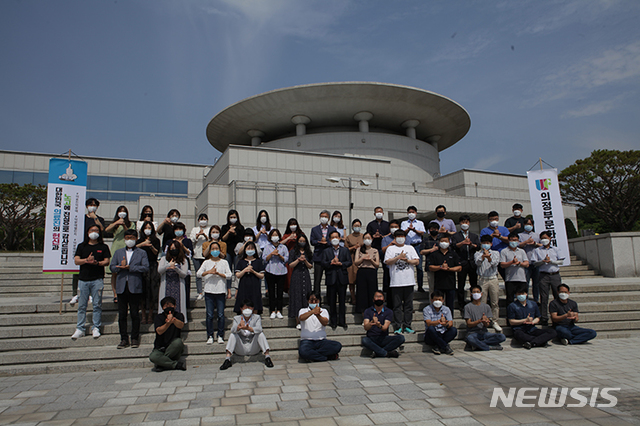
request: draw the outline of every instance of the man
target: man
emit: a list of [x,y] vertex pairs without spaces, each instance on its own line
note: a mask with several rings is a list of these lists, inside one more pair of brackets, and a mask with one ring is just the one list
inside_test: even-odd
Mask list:
[[260,315],[253,313],[254,309],[254,303],[249,299],[244,299],[241,314],[234,317],[226,349],[226,358],[219,370],[226,370],[232,366],[231,357],[233,353],[242,356],[248,356],[257,355],[261,350],[264,354],[266,368],[272,368],[274,365],[270,357],[270,352],[268,343],[262,329],[261,319]]
[[508,230],[510,232],[520,233],[524,231],[524,219],[522,216],[523,211],[523,207],[520,203],[515,203],[512,207],[513,216],[507,219],[504,225]]
[[398,334],[404,332],[411,334],[415,332],[411,328],[411,323],[413,315],[413,296],[415,283],[414,271],[415,267],[419,262],[418,255],[413,247],[405,244],[405,232],[399,229],[395,234],[395,245],[389,246],[386,251],[384,262],[390,267],[390,285],[393,295],[394,317],[394,332]]
[[[330,325],[334,330],[338,325],[347,330],[346,317],[346,290],[349,282],[348,277],[348,269],[352,263],[352,258],[349,250],[345,247],[340,247],[340,235],[338,231],[334,229],[330,234],[330,240],[331,246],[323,251],[320,260],[321,266],[326,272],[326,282],[327,294],[330,316]],[[338,307],[336,310],[336,297],[338,300]]]
[[524,287],[528,291],[526,279],[526,270],[529,266],[529,261],[525,251],[519,248],[519,238],[517,233],[514,232],[509,235],[509,247],[500,253],[500,265],[505,271],[505,284],[507,305],[513,302],[516,288]]
[[472,350],[475,349],[483,351],[494,350],[503,350],[500,344],[506,340],[505,334],[499,333],[491,333],[486,330],[492,325],[492,313],[491,309],[486,303],[482,302],[482,291],[479,285],[473,285],[471,288],[472,301],[464,307],[464,315],[468,333],[466,338],[467,344]]
[[[383,221],[384,212],[382,207],[378,206],[374,210],[375,219],[367,224],[366,232],[372,234],[372,247],[377,249],[379,252],[379,258],[384,260],[384,253],[382,250],[382,239],[390,234],[390,223],[384,220]],[[389,272],[389,268],[383,262],[383,289],[388,288],[390,279]]]
[[113,255],[110,266],[111,272],[117,274],[116,281],[116,292],[118,296],[118,318],[121,341],[117,348],[122,349],[129,346],[129,336],[127,330],[127,314],[130,310],[132,326],[131,339],[131,348],[137,348],[140,344],[140,315],[139,311],[143,288],[143,274],[149,271],[148,256],[144,250],[136,247],[137,233],[136,229],[128,229],[124,233],[125,248],[118,249]]
[[450,249],[450,243],[448,234],[441,234],[438,242],[439,250],[431,254],[429,258],[429,270],[434,272],[435,285],[435,289],[441,291],[445,296],[445,302],[450,311],[453,312],[454,308],[456,281],[456,273],[462,269],[458,256],[454,251]]
[[534,301],[539,302],[539,267],[535,265],[532,259],[532,254],[535,249],[541,246],[538,235],[534,231],[534,220],[530,218],[524,218],[524,230],[519,233],[520,246],[525,252],[529,260],[530,264],[526,271],[527,286],[531,280],[532,293]]
[[450,219],[445,218],[446,212],[446,207],[443,205],[438,205],[435,210],[437,218],[431,222],[438,224],[440,234],[444,234],[453,235],[456,231],[456,227],[454,221]]
[[457,335],[457,329],[453,326],[453,322],[451,312],[447,306],[443,306],[444,294],[438,290],[431,292],[431,304],[427,306],[423,309],[423,317],[426,326],[424,340],[427,345],[432,346],[432,352],[436,355],[443,353],[449,355],[453,355],[454,353],[449,344]]
[[549,231],[544,231],[540,233],[540,242],[542,246],[537,248],[532,252],[531,257],[534,264],[539,267],[540,281],[540,299],[542,318],[541,325],[548,325],[548,310],[549,290],[553,293],[554,300],[558,298],[558,287],[561,283],[561,278],[559,272],[559,265],[563,265],[565,256],[557,247],[551,246],[551,235]]
[[330,233],[336,230],[329,222],[330,212],[327,210],[322,210],[319,216],[320,218],[320,224],[312,228],[310,236],[310,243],[314,248],[313,258],[314,266],[314,292],[319,295],[321,294],[321,286],[322,276],[325,271],[320,262],[324,250],[330,247],[329,240]]
[[319,304],[320,298],[313,292],[308,295],[309,306],[299,310],[298,317],[301,328],[299,352],[300,358],[309,361],[318,361],[337,360],[342,346],[340,342],[327,339],[325,328],[329,321],[329,315],[326,309],[322,309]]
[[[400,230],[401,222],[395,219],[389,222],[389,227],[390,233],[382,238],[381,247],[380,253],[381,253],[380,259],[384,259],[385,254],[388,247],[395,244],[395,232]],[[384,268],[383,277],[383,290],[387,295],[387,300],[393,300],[392,298],[391,289],[389,285],[389,267],[382,261],[383,270]],[[385,273],[387,277],[387,281],[384,280]]]
[[481,251],[475,252],[475,261],[479,278],[479,284],[482,290],[482,295],[481,299],[482,303],[486,303],[489,295],[491,305],[493,325],[494,330],[499,333],[503,331],[497,322],[499,317],[499,283],[497,278],[500,253],[491,249],[493,236],[484,234],[481,238]]
[[171,297],[165,297],[161,302],[163,311],[157,314],[154,323],[156,335],[154,343],[154,348],[149,357],[150,361],[155,365],[153,371],[158,372],[166,370],[186,370],[186,364],[179,361],[184,349],[184,345],[181,336],[181,331],[184,326],[184,314],[175,311],[176,300]]
[[[420,253],[423,237],[423,235],[426,231],[425,227],[423,222],[417,219],[417,209],[414,205],[407,208],[408,220],[401,222],[401,228],[406,234],[406,244],[412,245],[416,252],[416,253]],[[416,272],[417,272],[417,277],[418,291],[423,292],[423,280],[422,255],[418,256],[419,261]]]
[[373,358],[378,357],[385,357],[396,358],[400,355],[396,349],[402,345],[405,341],[404,335],[397,334],[389,337],[389,330],[393,317],[393,311],[384,305],[384,293],[378,290],[374,294],[373,301],[373,305],[365,310],[364,315],[364,321],[363,325],[367,335],[362,340],[363,346],[371,350]]
[[436,222],[430,222],[428,225],[428,234],[423,239],[423,243],[420,250],[420,255],[425,257],[425,272],[427,272],[427,279],[430,291],[435,290],[435,279],[434,272],[430,271],[429,266],[430,256],[435,252],[439,250],[438,242],[439,226]]
[[511,303],[507,307],[507,314],[508,322],[511,326],[514,333],[514,337],[518,342],[522,343],[525,349],[530,349],[533,347],[545,347],[549,341],[556,337],[556,331],[552,329],[539,329],[534,326],[540,322],[540,311],[537,304],[533,300],[528,300],[526,287],[522,286],[516,290],[516,294],[517,300]]
[[[509,232],[506,227],[499,226],[499,214],[495,211],[488,212],[488,218],[489,226],[481,230],[480,237],[484,235],[492,235],[492,250],[500,252],[508,246],[508,238]],[[505,281],[505,272],[503,268],[499,266],[498,272]]]
[[470,232],[470,216],[466,215],[462,215],[459,220],[461,230],[451,236],[451,243],[459,258],[462,269],[457,274],[457,298],[460,309],[463,310],[465,305],[465,287],[467,276],[469,277],[469,282],[470,286],[477,285],[477,279],[476,266],[474,258],[475,254],[480,248],[480,240],[477,234]]
[[561,283],[558,287],[558,299],[553,300],[549,305],[549,309],[554,326],[561,343],[564,345],[571,344],[581,344],[595,338],[597,334],[594,330],[579,327],[574,324],[579,321],[579,312],[577,303],[569,298],[570,294],[570,289],[568,285]]

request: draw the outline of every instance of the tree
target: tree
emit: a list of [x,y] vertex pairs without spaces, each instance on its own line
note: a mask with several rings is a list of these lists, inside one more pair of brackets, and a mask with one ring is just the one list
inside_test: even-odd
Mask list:
[[625,151],[611,150],[594,150],[588,158],[579,160],[562,171],[559,176],[561,184],[561,193],[565,202],[574,202],[585,208],[597,218],[598,232],[618,232],[631,231],[640,217],[640,151],[636,150]]
[[10,184],[0,184],[0,248],[6,250],[18,250],[24,242],[28,240],[36,229],[44,227],[45,221],[45,209],[47,192],[45,187],[41,185],[26,184],[22,186],[14,183]]

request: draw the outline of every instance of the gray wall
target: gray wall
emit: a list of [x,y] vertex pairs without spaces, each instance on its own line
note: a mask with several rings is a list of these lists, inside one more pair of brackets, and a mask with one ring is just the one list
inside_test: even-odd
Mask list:
[[640,276],[640,232],[623,232],[621,233],[609,233],[573,239],[569,240],[570,252],[586,262],[601,274],[607,277],[636,277]]

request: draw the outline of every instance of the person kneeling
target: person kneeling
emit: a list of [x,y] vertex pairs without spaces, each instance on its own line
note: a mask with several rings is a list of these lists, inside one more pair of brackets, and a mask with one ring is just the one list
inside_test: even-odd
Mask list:
[[184,349],[184,345],[180,336],[181,330],[184,326],[184,317],[182,313],[175,311],[176,300],[171,297],[165,297],[161,302],[163,311],[157,314],[154,323],[156,335],[153,350],[149,357],[150,360],[155,366],[153,370],[159,372],[166,370],[186,370],[186,363],[179,361]]
[[242,309],[242,314],[234,317],[233,323],[226,348],[226,358],[219,370],[225,370],[232,366],[231,359],[231,355],[234,353],[241,356],[249,356],[256,355],[261,351],[265,354],[265,365],[271,369],[274,365],[269,354],[269,346],[267,340],[262,331],[262,327],[261,318],[258,314],[254,314],[254,303],[249,299],[244,299]]
[[507,315],[508,321],[513,330],[515,339],[522,344],[525,349],[530,349],[533,347],[545,347],[549,341],[556,337],[556,331],[552,329],[538,329],[535,325],[540,322],[540,310],[535,302],[527,298],[527,288],[523,286],[516,290],[516,300],[507,306]]
[[570,292],[569,286],[561,283],[558,287],[558,299],[552,301],[549,306],[549,311],[558,337],[563,345],[572,344],[579,344],[584,343],[596,337],[597,333],[593,330],[579,327],[574,324],[579,321],[578,308],[577,303],[569,298]]
[[299,310],[298,317],[301,327],[301,339],[299,347],[299,357],[308,361],[320,361],[335,360],[339,358],[339,353],[342,347],[340,342],[327,339],[325,328],[329,321],[329,315],[327,309],[322,309],[319,305],[319,297],[312,291],[308,298],[309,306]]
[[364,328],[367,332],[365,337],[363,337],[362,342],[363,346],[373,351],[372,357],[391,357],[396,358],[400,355],[396,349],[402,345],[405,341],[405,337],[400,334],[389,336],[389,327],[394,316],[394,311],[384,306],[384,293],[379,290],[374,292],[373,300],[374,305],[366,309],[364,313]]
[[454,353],[449,344],[457,335],[457,330],[453,325],[452,314],[450,310],[447,306],[443,306],[444,296],[440,290],[434,290],[431,295],[431,299],[432,303],[424,308],[423,313],[423,318],[426,324],[424,340],[426,344],[432,346],[432,351],[435,355],[439,355],[443,352],[448,355],[453,355]]
[[505,334],[500,333],[492,333],[487,331],[487,328],[491,326],[492,322],[492,310],[486,303],[482,303],[482,293],[480,285],[472,285],[470,290],[472,298],[472,302],[465,305],[464,310],[464,319],[465,317],[468,333],[466,339],[468,345],[472,349],[476,349],[484,351],[493,350],[503,350],[500,344],[506,340]]

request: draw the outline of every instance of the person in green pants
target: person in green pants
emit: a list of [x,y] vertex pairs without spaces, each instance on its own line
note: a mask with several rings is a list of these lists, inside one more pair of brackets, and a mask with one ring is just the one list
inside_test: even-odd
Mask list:
[[153,371],[158,372],[166,370],[186,370],[186,363],[180,359],[184,349],[184,344],[180,336],[181,330],[184,326],[184,314],[175,311],[176,300],[171,297],[165,297],[161,302],[163,311],[157,314],[154,323],[156,334],[153,350],[149,357],[150,360],[154,365]]

